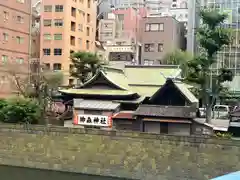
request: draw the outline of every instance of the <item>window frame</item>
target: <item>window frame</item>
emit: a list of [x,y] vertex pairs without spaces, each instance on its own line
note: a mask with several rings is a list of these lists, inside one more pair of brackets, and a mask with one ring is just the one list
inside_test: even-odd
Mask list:
[[[63,19],[54,19],[54,26],[57,27],[63,27],[64,21],[63,23]],[[61,25],[61,23],[62,23],[62,24]]]
[[55,12],[63,12],[64,10],[64,6],[62,5],[55,5]]
[[[164,51],[164,46],[163,43],[158,43],[158,52],[163,52]],[[160,48],[160,47],[162,47]],[[161,49],[161,50],[160,49]]]
[[[153,43],[145,43],[144,46],[144,52],[155,52],[155,44]],[[145,50],[148,49],[149,48],[149,50]],[[153,47],[151,47],[151,46],[152,46]],[[152,48],[152,51],[151,49]]]
[[[54,36],[54,40],[58,40],[56,41],[61,40],[63,39],[63,37],[62,33],[55,33]],[[62,37],[60,38],[56,38],[57,36]]]
[[43,51],[44,56],[50,56],[51,54],[51,49],[49,48],[44,48]]
[[[44,12],[52,12],[53,8],[53,6],[51,5],[44,5]],[[49,9],[48,10],[48,8],[49,8]]]
[[[54,56],[62,56],[62,49],[60,48],[54,48]],[[58,51],[59,49],[59,53]]]
[[[163,32],[164,30],[164,23],[146,23],[145,26],[145,32]],[[154,25],[157,25],[157,27],[158,25],[157,30],[152,30],[152,28],[150,28]]]
[[[51,27],[52,25],[52,19],[44,19],[43,22],[43,26],[46,27]],[[50,22],[50,25],[48,25],[44,22]]]

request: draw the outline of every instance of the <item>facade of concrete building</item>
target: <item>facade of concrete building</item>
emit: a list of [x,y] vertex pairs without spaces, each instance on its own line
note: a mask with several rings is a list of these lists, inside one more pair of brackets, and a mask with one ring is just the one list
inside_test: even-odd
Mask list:
[[226,20],[222,25],[222,27],[231,28],[232,30],[232,34],[233,38],[232,42],[228,47],[224,47],[216,56],[217,62],[218,63],[214,64],[212,68],[218,71],[219,68],[226,67],[232,69],[235,74],[239,74],[240,63],[239,59],[240,55],[240,36],[239,32],[240,26],[240,0],[231,0],[227,1],[217,0],[200,0],[196,1],[192,1],[188,4],[190,5],[189,10],[189,21],[187,41],[188,43],[187,47],[188,51],[195,53],[199,52],[198,51],[197,46],[196,35],[195,37],[197,27],[199,27],[200,23],[200,19],[198,15],[200,8],[207,8],[216,9],[220,11],[221,12],[226,13],[228,14],[228,18]]
[[[186,14],[186,10],[188,7],[188,0],[147,0],[146,3],[146,7],[148,7],[151,14],[157,15],[156,14],[160,15],[171,14],[175,16],[176,15],[177,20],[181,19],[184,19],[184,14]],[[178,16],[180,16],[179,19],[178,18]],[[177,9],[177,13],[176,11]],[[181,17],[182,15],[183,17]],[[178,12],[179,11],[181,12]]]
[[31,0],[18,0],[14,1],[0,1],[0,12],[1,16],[0,25],[0,39],[1,43],[0,52],[1,62],[0,85],[0,97],[6,97],[17,91],[12,81],[12,77],[9,73],[10,69],[15,71],[20,74],[28,74],[29,60],[31,53],[30,45],[31,43],[30,33],[31,31]]
[[163,64],[162,59],[166,53],[174,51],[176,49],[181,49],[183,45],[183,39],[184,35],[182,30],[183,28],[182,24],[178,22],[175,18],[171,17],[145,17],[147,18],[143,18],[140,24],[140,28],[141,32],[140,40],[142,45],[141,56],[141,64],[149,65],[158,64]]
[[140,20],[147,12],[143,10],[140,12],[141,16],[136,11],[131,8],[124,10],[116,10],[112,13],[108,13],[108,19],[101,19],[99,23],[99,40],[103,43],[106,48],[107,57],[110,62],[114,61],[113,64],[122,64],[121,65],[132,63],[133,59],[137,64],[139,60],[139,35],[138,37],[139,32],[139,28]]
[[40,58],[42,62],[44,62],[49,69],[57,71],[62,71],[64,74],[64,84],[66,85],[73,81],[69,76],[69,72],[71,64],[71,60],[69,58],[71,53],[75,51],[84,51],[95,52],[96,18],[96,14],[97,2],[92,0],[82,1],[83,0],[78,1],[74,0],[75,1],[64,0],[52,1],[42,0],[41,27],[41,47]]

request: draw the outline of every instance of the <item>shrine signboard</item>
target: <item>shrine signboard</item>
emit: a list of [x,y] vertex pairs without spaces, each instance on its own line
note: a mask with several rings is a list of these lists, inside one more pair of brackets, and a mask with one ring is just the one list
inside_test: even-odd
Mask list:
[[112,123],[112,121],[111,117],[107,116],[97,115],[88,115],[84,114],[82,115],[77,115],[77,117],[74,123],[74,124],[79,125],[91,126],[106,127],[111,127]]

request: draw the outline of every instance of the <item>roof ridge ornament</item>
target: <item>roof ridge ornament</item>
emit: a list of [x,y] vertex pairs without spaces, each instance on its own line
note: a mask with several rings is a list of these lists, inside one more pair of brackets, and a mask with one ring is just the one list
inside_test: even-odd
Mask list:
[[178,76],[181,75],[181,71],[180,66],[179,64],[177,70],[179,71],[175,72],[175,70],[173,73],[168,76],[165,76],[161,71],[160,74],[165,78],[166,82],[167,80],[178,81],[183,79]]

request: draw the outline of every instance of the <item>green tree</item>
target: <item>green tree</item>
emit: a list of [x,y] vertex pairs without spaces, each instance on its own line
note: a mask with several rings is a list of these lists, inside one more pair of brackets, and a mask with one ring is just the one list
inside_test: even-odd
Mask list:
[[[221,83],[225,81],[232,81],[233,75],[231,71],[224,69],[220,69],[220,74],[213,73],[212,76],[211,69],[211,65],[215,63],[215,59],[217,52],[221,50],[223,46],[229,45],[231,41],[231,30],[221,27],[221,25],[227,17],[227,15],[215,10],[201,10],[200,15],[202,22],[201,26],[197,30],[197,35],[199,46],[200,51],[199,55],[193,58],[193,60],[188,62],[188,73],[186,79],[188,82],[195,83],[201,90],[201,96],[205,105],[206,109],[206,119],[208,123],[211,119],[211,112],[214,100],[216,99],[220,92],[222,87]],[[212,84],[212,88],[210,90],[210,84]]]
[[193,58],[191,54],[185,51],[183,51],[179,49],[176,50],[172,52],[167,53],[163,58],[164,59],[162,59],[165,64],[178,65],[179,65],[182,71],[182,76],[185,77],[188,70],[187,62],[188,63]]
[[34,100],[21,97],[16,97],[18,98],[14,98],[10,99],[3,103],[5,105],[0,108],[1,119],[3,122],[12,123],[20,123],[35,124],[39,122],[41,109],[37,101]]
[[88,80],[95,75],[102,66],[104,64],[103,61],[102,62],[96,54],[88,52],[75,52],[71,54],[71,58],[73,65],[73,67],[70,72],[71,76],[76,78],[82,83],[86,82]]
[[48,124],[47,119],[48,119],[47,114],[54,102],[53,98],[52,97],[56,91],[57,91],[59,86],[62,85],[63,78],[63,74],[60,72],[56,72],[45,69],[40,63],[39,61],[35,61],[37,62],[32,62],[31,67],[31,73],[26,73],[26,69],[21,69],[15,66],[16,65],[8,66],[7,68],[8,76],[10,77],[9,80],[12,80],[12,88],[16,90],[21,98],[22,97],[23,97],[27,99],[32,99],[32,100],[37,102],[37,103],[41,109],[41,117],[38,122],[42,124]]

